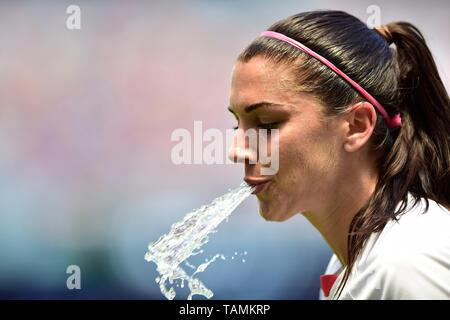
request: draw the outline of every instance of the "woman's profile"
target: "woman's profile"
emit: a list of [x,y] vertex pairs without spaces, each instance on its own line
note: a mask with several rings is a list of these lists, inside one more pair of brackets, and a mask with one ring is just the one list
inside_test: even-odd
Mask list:
[[255,193],[261,216],[269,221],[284,221],[301,212],[319,232],[334,252],[322,280],[321,298],[338,299],[450,299],[450,196],[449,192],[450,170],[450,115],[449,98],[431,53],[421,32],[409,22],[394,22],[372,29],[355,17],[342,11],[313,11],[294,15],[274,24],[248,45],[238,57],[233,70],[229,110],[235,115],[240,129],[278,129],[279,171],[272,175],[261,175],[262,162],[250,163],[254,151],[235,142],[229,156],[245,165],[245,180],[252,185],[260,185]]

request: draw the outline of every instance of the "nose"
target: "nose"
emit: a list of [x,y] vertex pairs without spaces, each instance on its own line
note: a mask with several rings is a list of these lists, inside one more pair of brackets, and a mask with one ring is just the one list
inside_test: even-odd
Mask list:
[[244,132],[244,130],[239,128],[235,134],[232,148],[228,151],[228,159],[236,163],[256,164],[257,160],[257,147],[254,135],[250,134]]

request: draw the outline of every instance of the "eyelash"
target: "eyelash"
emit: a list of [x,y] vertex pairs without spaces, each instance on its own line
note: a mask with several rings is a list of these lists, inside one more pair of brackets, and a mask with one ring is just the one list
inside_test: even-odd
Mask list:
[[[260,124],[256,126],[263,129],[271,130],[269,129],[274,129],[278,126],[279,122],[272,122],[274,123]],[[233,127],[234,130],[236,130],[240,127],[238,126]]]
[[278,126],[279,122],[272,122],[274,123],[259,124],[258,126],[259,128],[268,129],[266,130],[274,129]]

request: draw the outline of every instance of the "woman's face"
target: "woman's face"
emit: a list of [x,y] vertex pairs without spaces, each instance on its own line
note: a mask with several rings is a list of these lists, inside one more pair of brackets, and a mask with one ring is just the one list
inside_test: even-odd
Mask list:
[[[322,203],[329,200],[331,194],[336,186],[341,171],[340,166],[342,155],[342,123],[338,120],[325,119],[321,111],[322,106],[309,94],[294,91],[294,82],[289,69],[281,65],[276,65],[260,57],[254,57],[248,63],[237,62],[233,71],[230,101],[230,109],[237,118],[240,129],[274,128],[279,129],[279,171],[272,175],[261,175],[261,162],[253,164],[248,161],[251,151],[245,148],[238,149],[236,136],[234,145],[230,153],[230,157],[236,157],[239,162],[245,162],[245,178],[271,179],[262,191],[257,194],[260,213],[264,219],[274,221],[284,221],[297,213],[318,210]],[[248,112],[244,111],[246,107],[257,103],[266,102],[274,104],[261,106]],[[269,156],[274,156],[270,154],[270,146],[267,146]]]

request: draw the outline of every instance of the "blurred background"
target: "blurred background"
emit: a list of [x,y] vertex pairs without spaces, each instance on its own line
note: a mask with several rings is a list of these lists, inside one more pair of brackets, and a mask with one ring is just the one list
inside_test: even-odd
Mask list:
[[[265,1],[0,1],[0,299],[164,299],[155,281],[157,274],[155,265],[144,260],[148,243],[156,240],[189,211],[209,202],[240,184],[243,176],[243,165],[174,165],[171,160],[171,133],[178,128],[186,128],[192,133],[194,120],[203,120],[203,129],[217,128],[223,131],[236,125],[233,116],[227,111],[231,72],[236,57],[249,42],[273,23],[298,12],[319,9],[337,9],[346,11],[367,22],[367,6],[374,4],[381,8],[381,24],[397,20],[411,21],[424,33],[447,87],[449,83],[448,41],[450,2],[446,1]],[[256,198],[252,195],[242,203],[211,237],[198,262],[220,252],[229,258],[215,261],[199,278],[215,293],[213,299],[318,299],[319,277],[324,271],[332,252],[320,235],[301,214],[283,223],[266,222],[259,216]],[[81,9],[81,30],[66,29],[67,7],[76,3]],[[81,290],[68,290],[66,267],[77,264],[81,270]],[[186,299],[187,290],[179,290],[176,299]]]

